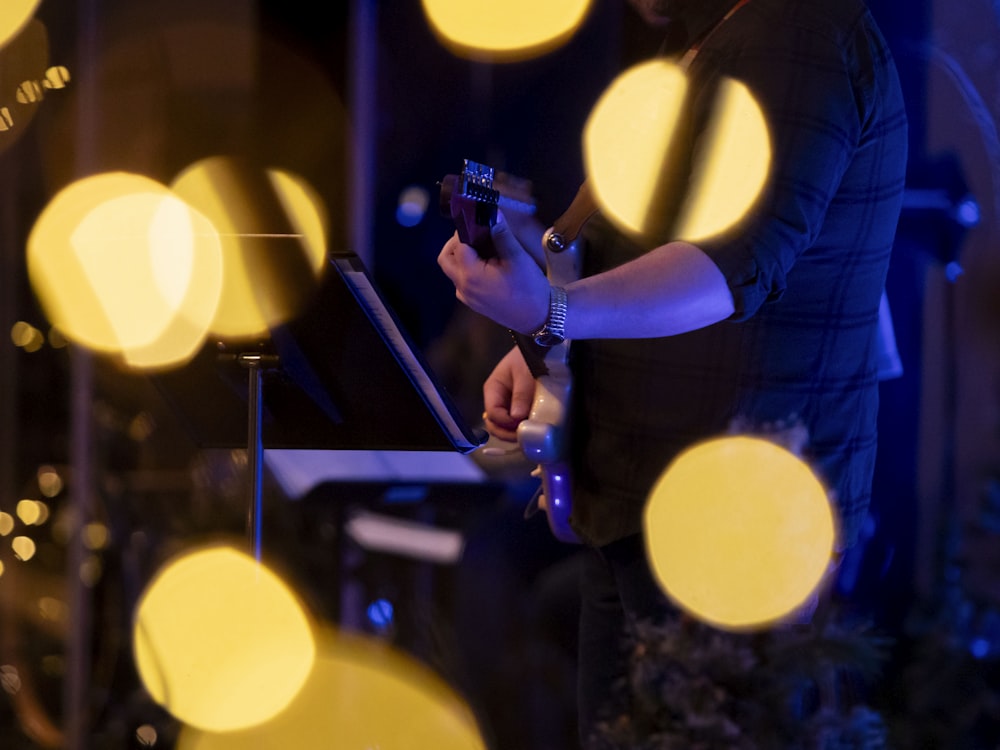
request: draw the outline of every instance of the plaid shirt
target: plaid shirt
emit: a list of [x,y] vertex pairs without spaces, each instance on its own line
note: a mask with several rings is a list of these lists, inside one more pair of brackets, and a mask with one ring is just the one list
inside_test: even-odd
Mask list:
[[[584,540],[599,546],[640,530],[642,507],[655,481],[678,452],[698,441],[732,432],[763,434],[793,429],[806,436],[803,454],[828,489],[840,513],[840,548],[854,544],[869,503],[876,448],[878,311],[903,194],[907,143],[905,110],[895,68],[885,42],[861,0],[751,0],[706,39],[689,71],[694,89],[707,91],[721,75],[740,80],[755,94],[771,130],[772,160],[767,192],[734,232],[698,244],[724,272],[737,308],[732,319],[686,334],[667,338],[576,341],[572,349],[576,399],[573,415],[573,525]],[[645,251],[597,216],[587,228],[586,275],[619,265]],[[733,3],[704,0],[687,19],[691,37],[712,26]],[[695,154],[699,141],[694,135],[688,153]],[[691,117],[698,119],[698,97]]]

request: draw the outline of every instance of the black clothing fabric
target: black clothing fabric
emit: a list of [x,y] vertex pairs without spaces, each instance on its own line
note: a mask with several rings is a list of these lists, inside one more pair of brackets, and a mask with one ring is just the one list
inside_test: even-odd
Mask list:
[[[694,443],[730,432],[765,434],[791,428],[805,431],[804,457],[826,485],[840,517],[839,547],[853,545],[868,507],[875,457],[878,392],[877,337],[879,306],[903,194],[907,141],[905,112],[898,77],[888,48],[862,0],[752,0],[712,31],[732,3],[711,1],[692,5],[683,21],[689,42],[712,30],[687,72],[696,93],[691,117],[696,124],[722,76],[742,82],[757,100],[770,129],[772,160],[765,194],[732,232],[698,243],[726,277],[737,307],[732,319],[686,334],[666,338],[577,341],[571,346],[576,399],[573,411],[573,527],[585,542],[599,547],[641,531],[641,513],[650,489],[677,453]],[[586,228],[585,275],[613,268],[647,251],[598,216]],[[696,134],[690,144],[692,159],[702,144]]]

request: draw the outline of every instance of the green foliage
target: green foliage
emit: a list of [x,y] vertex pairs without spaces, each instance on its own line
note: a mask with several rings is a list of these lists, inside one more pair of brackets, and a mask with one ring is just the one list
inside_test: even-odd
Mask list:
[[595,750],[840,750],[880,750],[886,747],[887,730],[881,716],[860,701],[864,686],[877,678],[888,655],[889,643],[864,624],[841,622],[829,611],[807,624],[785,625],[761,632],[734,634],[682,617],[660,626],[643,626],[631,659],[630,677],[622,692],[632,707],[603,726],[591,747]]

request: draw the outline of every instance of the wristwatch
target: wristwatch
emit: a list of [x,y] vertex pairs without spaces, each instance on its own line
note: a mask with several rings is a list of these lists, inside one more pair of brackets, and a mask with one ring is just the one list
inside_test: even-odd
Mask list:
[[567,294],[564,288],[557,286],[551,286],[550,291],[549,311],[547,319],[543,325],[531,335],[535,343],[544,347],[551,347],[565,341],[565,327],[567,311]]

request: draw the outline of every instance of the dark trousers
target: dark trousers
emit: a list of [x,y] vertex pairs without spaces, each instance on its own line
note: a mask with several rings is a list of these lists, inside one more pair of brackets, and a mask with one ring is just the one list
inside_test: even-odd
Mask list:
[[642,535],[633,535],[598,549],[588,548],[583,555],[580,582],[581,604],[579,639],[578,684],[578,717],[581,745],[585,749],[600,720],[611,720],[630,711],[627,684],[629,658],[635,645],[636,626],[645,621],[660,622],[677,613],[656,582],[646,560]]

